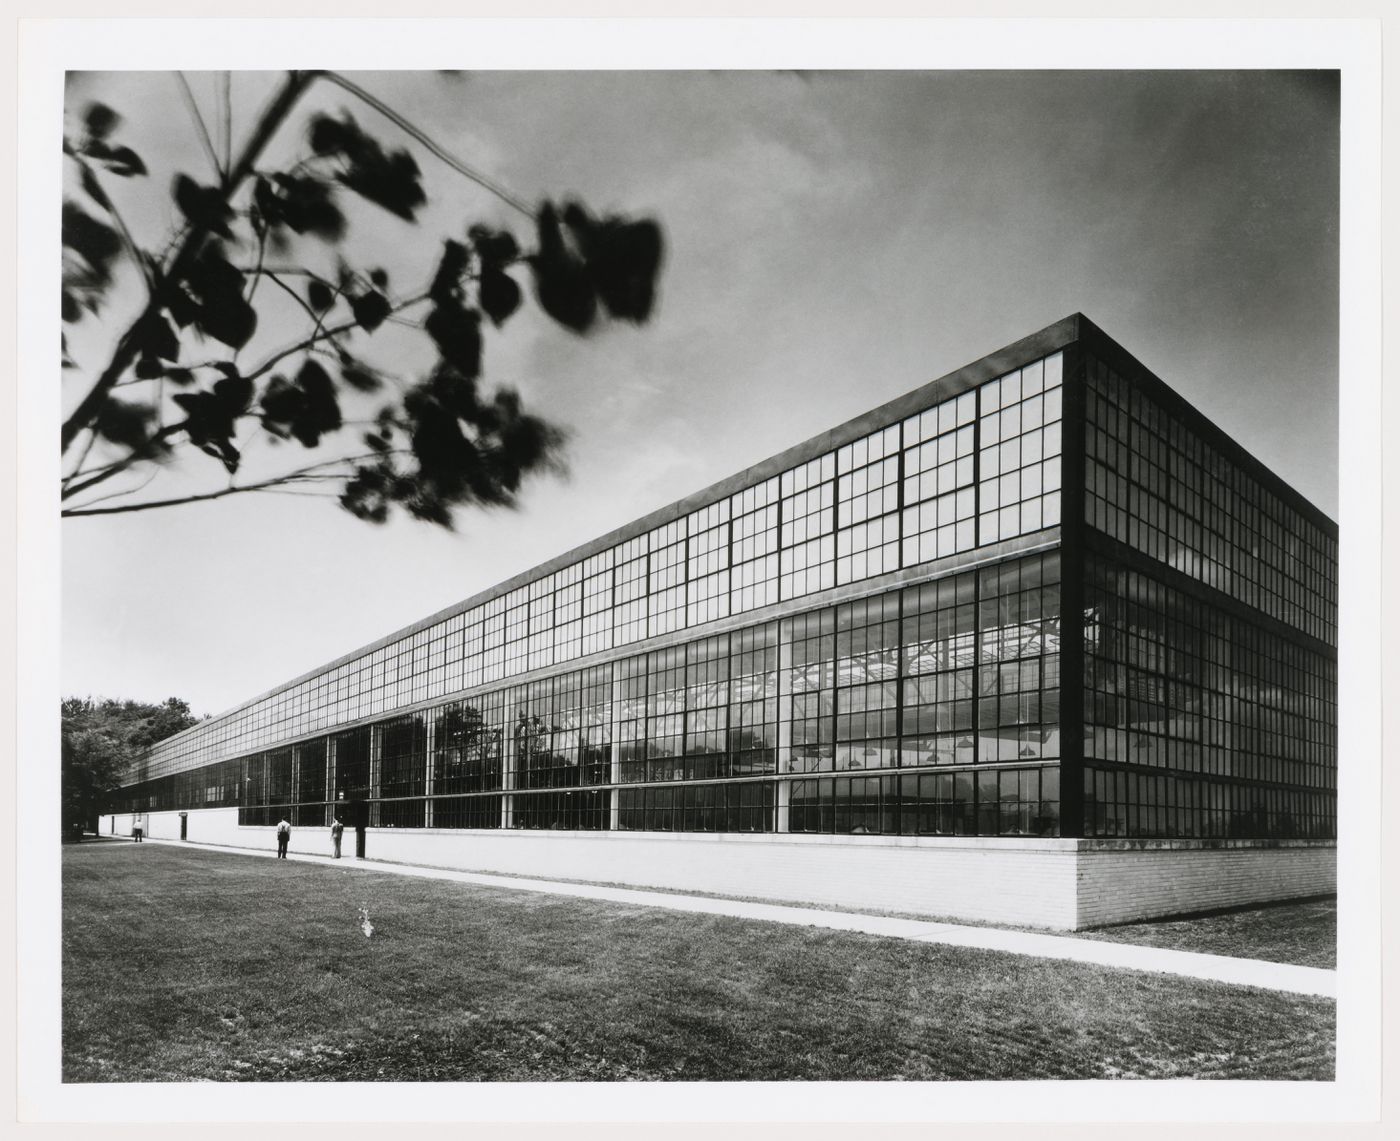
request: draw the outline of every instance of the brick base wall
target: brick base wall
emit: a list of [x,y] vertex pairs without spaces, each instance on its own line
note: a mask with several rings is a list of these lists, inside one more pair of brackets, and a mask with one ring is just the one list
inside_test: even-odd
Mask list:
[[1087,841],[1078,856],[1077,924],[1079,928],[1248,904],[1336,893],[1336,844],[1305,841],[1144,841],[1120,841],[1095,844]]
[[[365,854],[371,859],[455,869],[605,883],[1070,930],[1165,915],[1335,892],[1335,845],[1304,842],[1104,841],[1029,838],[833,836],[369,829]],[[189,811],[188,841],[275,851],[273,827],[238,827],[236,809]],[[292,853],[331,854],[328,828],[293,828]],[[146,835],[160,839],[179,838],[179,813],[148,813]],[[115,817],[117,835],[130,835],[130,815]],[[354,834],[347,829],[343,852],[353,859]],[[103,817],[102,834],[110,833],[113,817]]]

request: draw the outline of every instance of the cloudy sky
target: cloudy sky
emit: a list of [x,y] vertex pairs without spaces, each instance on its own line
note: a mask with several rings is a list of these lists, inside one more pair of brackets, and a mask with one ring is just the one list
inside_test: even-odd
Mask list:
[[[218,712],[713,482],[1076,311],[1084,313],[1328,514],[1337,517],[1338,85],[1332,74],[1259,72],[800,72],[356,73],[355,80],[527,202],[576,194],[596,210],[653,215],[665,226],[667,257],[655,320],[580,340],[530,311],[487,340],[485,373],[572,430],[568,477],[537,480],[517,513],[465,514],[455,534],[403,520],[372,528],[323,500],[270,495],[62,524],[62,686],[65,694],[188,699],[198,712]],[[166,188],[176,170],[209,181],[208,161],[173,74],[78,74],[68,84],[71,111],[97,98],[125,115],[119,135],[152,169],[118,201],[143,239],[156,244],[173,217]],[[415,227],[371,210],[353,212],[349,251],[407,286],[427,278],[441,241],[479,220],[528,232],[521,216],[420,151],[431,206]],[[229,86],[235,144],[277,81],[266,73],[235,73]],[[193,455],[150,485],[172,491],[221,478],[217,461]],[[395,130],[333,87],[321,87],[304,107],[348,110],[389,143]],[[100,364],[121,303],[73,342],[84,371]],[[222,89],[215,75],[189,74],[190,87],[220,147]],[[391,331],[379,359],[409,377],[426,363],[410,336]],[[289,129],[272,157],[294,156],[303,140]],[[287,338],[275,319],[259,332],[269,349]]]

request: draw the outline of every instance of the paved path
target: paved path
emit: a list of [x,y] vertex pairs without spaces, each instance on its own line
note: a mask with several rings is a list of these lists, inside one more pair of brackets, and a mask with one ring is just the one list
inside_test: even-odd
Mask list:
[[[804,926],[810,926],[961,947],[1041,957],[1125,969],[1173,974],[1204,980],[1331,998],[1336,998],[1336,972],[1332,970],[1082,938],[736,900],[487,874],[348,858],[337,861],[329,857],[291,853],[288,859],[337,867],[349,871],[367,871],[520,890]],[[273,859],[275,851],[207,844],[187,844],[171,840],[149,840],[154,843]]]

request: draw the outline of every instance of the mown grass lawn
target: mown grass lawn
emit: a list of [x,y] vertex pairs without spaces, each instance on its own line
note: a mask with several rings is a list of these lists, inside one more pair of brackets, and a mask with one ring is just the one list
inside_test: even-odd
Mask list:
[[[1335,1014],[1332,1002],[1161,976],[885,939],[165,846],[107,844],[65,848],[63,918],[63,1074],[67,1081],[295,1080],[896,1080],[1178,1077],[1323,1080],[1333,1077]],[[358,926],[362,906],[376,929],[367,939]]]
[[1078,933],[1083,937],[1165,948],[1231,956],[1328,969],[1336,968],[1336,898],[1317,899],[1247,908],[1186,919],[1154,920]]

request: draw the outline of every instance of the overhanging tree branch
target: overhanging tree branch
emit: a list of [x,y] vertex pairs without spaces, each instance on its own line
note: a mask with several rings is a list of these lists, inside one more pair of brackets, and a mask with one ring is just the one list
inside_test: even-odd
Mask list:
[[[558,324],[582,335],[606,318],[642,323],[649,318],[661,246],[655,222],[592,216],[578,203],[543,204],[536,216],[523,202],[451,154],[418,127],[351,80],[321,71],[288,73],[255,120],[236,162],[217,158],[216,146],[228,148],[232,122],[226,83],[220,135],[212,137],[201,116],[202,141],[221,174],[215,187],[177,173],[172,193],[182,221],[158,260],[119,238],[103,216],[86,214],[80,200],[65,206],[64,321],[81,321],[113,287],[112,260],[125,247],[153,282],[144,309],[119,338],[105,368],[63,425],[63,455],[87,432],[81,453],[63,480],[64,517],[148,510],[307,483],[343,485],[340,504],[363,520],[382,521],[392,507],[450,528],[455,507],[515,504],[523,476],[555,468],[566,432],[524,409],[515,391],[486,389],[481,382],[484,335],[489,325],[499,328],[522,305],[521,269],[533,276],[538,307]],[[345,112],[309,114],[305,138],[310,157],[275,165],[258,159],[314,79],[327,78],[378,113],[448,166],[532,219],[535,248],[524,252],[510,232],[469,222],[443,242],[429,286],[393,301],[386,269],[352,265],[340,252],[330,279],[302,265],[267,265],[302,258],[301,238],[338,248],[348,227],[341,197],[346,191],[412,224],[428,199],[412,149],[387,148]],[[245,450],[259,441],[239,427],[251,419],[279,440],[329,452],[345,448],[346,400],[382,391],[387,383],[398,390],[370,418],[362,439],[372,455],[339,458],[255,483],[235,485]],[[97,499],[85,494],[145,463],[171,456],[171,441],[219,460],[230,477],[230,487],[136,502],[146,485],[123,479]],[[360,356],[359,334],[370,336],[387,322],[413,327],[434,348],[436,363],[412,381]],[[135,152],[108,142],[120,116],[100,103],[88,105],[76,149],[116,175],[145,172]],[[239,357],[269,315],[291,312],[281,299],[257,288],[266,276],[310,321],[310,330],[246,370]],[[181,363],[199,341],[217,342],[233,351],[221,359]],[[139,398],[113,399],[116,387],[154,382]],[[101,186],[87,178],[83,189],[101,206]],[[86,466],[95,441],[101,444],[96,468]],[[241,249],[252,266],[234,262]]]
[[411,122],[360,86],[336,72],[323,72],[324,78],[354,95],[392,122],[450,168],[484,188],[533,221],[534,212],[527,204],[500,185],[448,152]]
[[[190,225],[170,266],[139,316],[120,338],[111,359],[92,388],[61,426],[61,449],[65,453],[81,431],[91,426],[111,389],[137,359],[142,331],[170,302],[177,286],[191,266],[210,231],[209,225]],[[266,146],[318,72],[292,72],[256,126],[236,165],[224,174],[222,197],[225,203],[250,172]]]
[[[257,379],[266,374],[282,360],[308,349],[319,342],[339,336],[361,327],[357,320],[351,320],[335,326],[322,327],[309,337],[274,353],[251,371],[246,374],[249,380]],[[421,292],[394,304],[389,312],[395,313],[428,300],[431,295],[427,292]]]
[[[77,517],[129,513],[214,500],[246,492],[262,492],[297,483],[311,483],[323,481],[343,481],[345,473],[327,472],[317,470],[329,466],[350,466],[366,460],[379,458],[379,454],[363,454],[357,456],[339,457],[251,484],[232,485],[214,492],[200,493],[166,499],[102,508],[85,505],[61,510],[61,517]],[[408,455],[406,449],[397,449],[391,454]]]
[[214,144],[186,77],[182,71],[176,71],[175,75],[187,106],[196,126],[198,135],[213,168],[216,177],[222,181],[226,175],[227,165],[221,162],[215,150]]
[[[115,476],[137,464],[158,455],[164,442],[186,430],[187,420],[163,428],[151,436],[145,444],[132,450],[128,455],[100,469],[78,483],[65,482],[61,494],[61,499],[68,499]],[[72,480],[82,475],[81,471],[76,471],[67,479]]]

